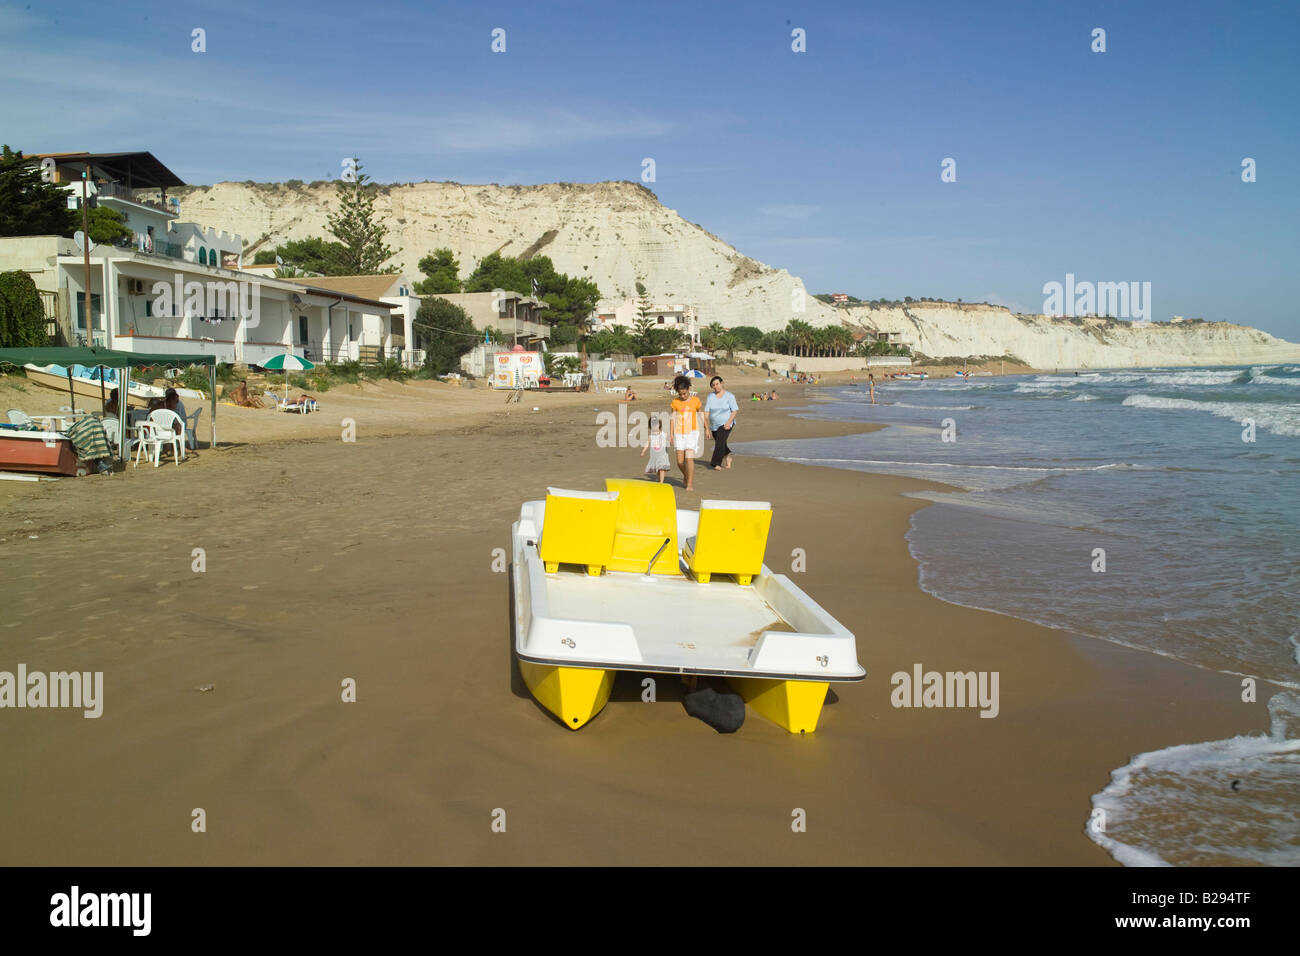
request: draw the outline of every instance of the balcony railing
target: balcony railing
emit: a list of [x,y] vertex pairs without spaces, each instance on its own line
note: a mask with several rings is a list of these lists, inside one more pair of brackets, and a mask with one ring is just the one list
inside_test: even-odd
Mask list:
[[183,258],[184,249],[182,244],[163,240],[155,236],[150,236],[145,233],[136,233],[133,247],[137,250],[144,253],[169,257],[178,259]]
[[127,201],[144,206],[174,217],[179,215],[178,210],[169,204],[165,204],[159,201],[140,197],[135,190],[130,189],[120,183],[112,182],[107,182],[96,185],[98,196],[102,198],[112,198]]

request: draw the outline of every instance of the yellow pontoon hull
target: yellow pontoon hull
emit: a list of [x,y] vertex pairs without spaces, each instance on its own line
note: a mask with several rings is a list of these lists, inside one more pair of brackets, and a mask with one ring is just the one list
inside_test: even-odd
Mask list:
[[519,667],[526,685],[539,703],[561,720],[567,728],[577,731],[601,711],[608,701],[612,690],[615,671],[595,668],[580,668],[538,664],[520,660]]
[[752,709],[792,733],[811,733],[815,731],[830,683],[821,681],[774,680],[755,678],[729,677],[728,681]]

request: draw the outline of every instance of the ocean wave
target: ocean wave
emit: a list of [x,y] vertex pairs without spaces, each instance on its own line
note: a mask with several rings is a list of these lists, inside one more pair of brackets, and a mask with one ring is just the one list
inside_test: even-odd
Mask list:
[[778,460],[803,463],[826,464],[836,463],[862,465],[884,465],[900,467],[940,467],[962,469],[1044,473],[1063,472],[1079,472],[1126,468],[1139,469],[1140,466],[1127,463],[1115,462],[1092,466],[1015,466],[945,462],[871,460],[839,458],[815,458],[778,456]]
[[1147,369],[1143,370],[1082,373],[1078,375],[1039,375],[1032,380],[1017,387],[1016,391],[1029,392],[1053,388],[1064,388],[1082,384],[1142,384],[1163,386],[1186,387],[1225,385],[1239,382],[1244,384],[1250,380],[1250,373],[1237,369],[1198,369],[1178,370]]
[[1183,410],[1208,412],[1216,416],[1240,422],[1252,418],[1258,427],[1274,434],[1291,437],[1300,437],[1300,404],[1270,404],[1243,402],[1214,402],[1141,394],[1135,394],[1125,398],[1122,404],[1126,406],[1162,410]]
[[1283,385],[1300,386],[1300,367],[1294,366],[1255,366],[1250,369],[1249,376],[1250,383],[1277,385]]
[[961,410],[974,410],[977,406],[973,405],[955,406],[917,405],[900,402],[881,403],[893,406],[891,407],[930,410],[944,410],[948,411]]
[[1070,400],[1074,402],[1091,401],[1098,400],[1098,396],[1087,394],[1083,394]]
[[[1110,783],[1092,798],[1093,813],[1085,827],[1086,834],[1124,866],[1259,864],[1290,867],[1300,863],[1300,829],[1294,813],[1294,796],[1300,777],[1300,696],[1281,692],[1269,699],[1270,729],[1268,734],[1243,735],[1223,740],[1175,746],[1139,755],[1112,773]],[[1245,828],[1250,829],[1252,840],[1240,839]]]
[[1050,396],[1063,393],[1065,389],[1060,387],[1044,386],[1036,386],[1031,383],[1020,385],[1016,387],[1015,392],[1034,396]]

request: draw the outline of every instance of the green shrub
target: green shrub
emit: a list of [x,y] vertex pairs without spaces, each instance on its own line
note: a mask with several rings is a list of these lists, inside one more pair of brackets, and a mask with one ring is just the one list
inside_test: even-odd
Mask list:
[[180,376],[172,380],[172,384],[191,389],[201,391],[205,394],[211,395],[210,369],[206,366],[191,365],[184,368]]
[[321,392],[329,391],[335,383],[335,380],[328,371],[314,371],[308,378],[309,386]]
[[22,271],[0,272],[0,347],[40,347],[47,346],[46,321],[40,296],[30,275]]

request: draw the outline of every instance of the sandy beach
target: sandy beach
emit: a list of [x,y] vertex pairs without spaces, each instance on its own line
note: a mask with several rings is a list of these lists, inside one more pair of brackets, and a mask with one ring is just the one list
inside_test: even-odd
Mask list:
[[[219,405],[217,449],[209,448],[206,411],[190,461],[51,483],[0,482],[0,559],[8,598],[0,615],[0,669],[103,671],[103,717],[88,720],[75,710],[7,710],[0,714],[2,864],[693,864],[1112,865],[1084,833],[1092,796],[1136,752],[1267,729],[1263,708],[1242,706],[1236,680],[1158,657],[940,601],[922,592],[904,537],[923,482],[739,456],[731,472],[697,471],[695,494],[676,489],[679,507],[710,497],[771,500],[775,511],[766,563],[788,574],[794,548],[808,555],[796,582],[856,634],[866,681],[837,687],[816,734],[796,738],[751,711],[739,733],[723,736],[685,714],[676,682],[660,679],[657,703],[642,703],[639,675],[621,674],[608,707],[579,733],[568,732],[530,698],[512,663],[507,574],[493,569],[522,501],[544,497],[547,485],[597,489],[605,477],[640,475],[639,449],[597,447],[597,414],[618,407],[612,394],[526,394],[519,405],[490,390],[412,381],[338,388],[318,395],[323,410],[307,417]],[[1000,713],[992,720],[971,709],[893,708],[890,675],[914,668],[1000,672]],[[776,403],[745,402],[765,376],[724,371],[742,406],[734,441],[843,434],[855,427],[792,416],[817,390],[782,386]],[[11,377],[0,384],[2,406],[50,412],[66,401]],[[666,393],[645,381],[636,410],[664,409]],[[807,832],[791,832],[793,809],[806,810]],[[356,680],[356,703],[341,700],[344,679]],[[191,830],[194,809],[206,812],[206,833]],[[505,810],[506,832],[492,831],[495,809]],[[343,442],[344,418],[355,422],[355,442]]]

